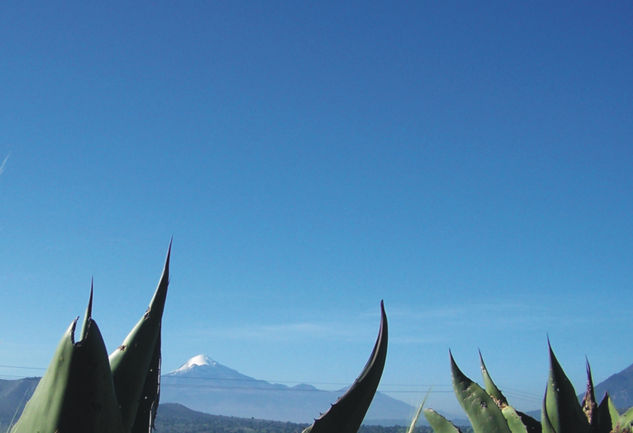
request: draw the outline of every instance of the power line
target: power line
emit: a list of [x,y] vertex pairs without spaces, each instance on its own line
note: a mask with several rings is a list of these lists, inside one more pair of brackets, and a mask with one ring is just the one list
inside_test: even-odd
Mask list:
[[[316,388],[316,386],[338,386],[342,388],[350,387],[351,382],[320,382],[280,380],[266,380],[250,378],[221,378],[174,376],[165,376],[176,379],[180,382],[196,381],[198,383],[169,383],[163,379],[160,386],[171,388],[203,388],[211,390],[229,390],[262,391],[323,392],[332,392],[341,391],[341,389],[327,390]],[[452,385],[446,384],[405,383],[381,383],[379,388],[380,392],[395,394],[421,394],[430,389],[432,394],[444,394],[453,393]],[[505,393],[510,396],[527,400],[541,401],[541,396],[522,390],[511,388],[505,388]],[[47,368],[31,366],[8,365],[0,364],[0,368],[26,370],[43,371]],[[290,385],[286,388],[257,387],[252,385],[253,380],[259,383]],[[309,382],[314,388],[298,388],[291,385]],[[21,378],[24,376],[5,374],[0,376],[8,378]],[[238,386],[224,385],[216,382],[238,383]],[[241,387],[239,383],[249,384]]]
[[40,370],[46,370],[46,368],[38,367],[23,366],[5,365],[0,365],[0,368],[4,368],[21,369]]

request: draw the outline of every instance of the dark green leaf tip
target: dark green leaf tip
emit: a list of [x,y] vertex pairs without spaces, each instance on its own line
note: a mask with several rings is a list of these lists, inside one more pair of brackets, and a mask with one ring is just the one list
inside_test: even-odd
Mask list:
[[589,376],[590,374],[591,376],[591,369],[590,364],[588,360],[588,358],[589,357],[585,356],[586,364],[586,370]]
[[451,370],[454,381],[457,381],[466,383],[470,383],[472,382],[459,368],[453,357],[449,349],[450,360],[451,364]]
[[93,296],[93,278],[91,278],[91,285],[89,299],[88,306],[86,312],[86,320],[90,318],[92,318],[92,314]]
[[379,332],[372,352],[363,370],[348,390],[323,414],[309,427],[305,429],[303,433],[356,433],[359,428],[373,398],[380,380],[386,359],[388,339],[388,324],[383,302],[381,300],[381,319]]
[[89,299],[83,323],[80,337],[80,341],[82,341],[86,338],[90,321],[91,323],[92,317],[93,293],[93,278],[91,278],[91,285]]

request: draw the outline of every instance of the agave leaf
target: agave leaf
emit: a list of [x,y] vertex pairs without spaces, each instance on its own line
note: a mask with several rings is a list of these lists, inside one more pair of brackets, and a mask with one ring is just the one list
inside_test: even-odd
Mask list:
[[461,430],[454,425],[444,417],[432,409],[424,409],[424,413],[425,417],[429,423],[435,433],[461,433]]
[[450,358],[453,381],[453,385],[457,399],[469,418],[475,433],[512,433],[504,416],[500,409],[488,393],[477,384],[464,375],[458,367],[450,353]]
[[91,279],[91,284],[89,300],[84,319],[81,332],[80,337],[81,340],[85,339],[87,333],[89,321],[92,317],[93,292],[93,282]]
[[611,420],[612,426],[620,423],[620,419],[621,417],[611,398],[608,395],[606,396],[608,412],[610,420]]
[[578,402],[574,388],[558,362],[548,341],[550,359],[550,373],[545,395],[542,414],[543,431],[547,433],[546,425],[556,433],[590,433],[589,423]]
[[483,380],[486,392],[490,395],[502,412],[512,433],[541,433],[541,428],[540,423],[524,413],[517,411],[508,403],[507,399],[493,381],[484,362],[481,351],[479,351],[480,362]]
[[159,397],[160,355],[160,345],[161,323],[169,281],[169,265],[171,246],[170,242],[163,272],[154,295],[145,314],[127,336],[122,344],[109,357],[117,398],[121,407],[123,423],[130,430],[134,427],[134,433],[141,431],[146,432],[152,428],[155,411]]
[[160,333],[158,343],[155,345],[154,352],[145,383],[143,387],[142,398],[140,402],[134,424],[130,433],[147,433],[153,429],[159,403],[160,389],[160,372],[161,356]]
[[[631,422],[626,420],[625,414],[621,416],[608,394],[605,396],[607,411],[607,415],[604,417],[609,421],[604,425],[603,431],[609,433],[609,432],[618,433],[631,433]],[[611,430],[606,430],[607,425]]]
[[[595,414],[592,420],[591,429],[591,433],[607,433],[611,432],[613,423],[612,417],[610,411],[610,398],[607,392],[603,399],[596,409]],[[616,421],[617,424],[617,418]]]
[[521,418],[518,414],[515,409],[510,406],[507,406],[502,409],[502,413],[506,420],[508,427],[512,433],[528,433],[527,427],[523,423]]
[[381,302],[381,320],[379,333],[370,357],[364,368],[356,380],[343,396],[338,399],[336,403],[331,406],[329,410],[320,417],[310,426],[303,430],[303,433],[356,433],[359,428],[370,405],[379,383],[386,359],[388,336],[388,325],[383,302]]
[[582,401],[582,409],[591,427],[591,432],[597,432],[599,428],[600,422],[599,406],[598,405],[595,398],[595,394],[591,370],[588,360],[586,360],[587,386],[585,394]]
[[[541,423],[542,433],[557,433],[550,421],[549,418],[549,414],[547,413],[546,400],[546,395],[543,400],[541,414]],[[547,396],[547,392],[546,390],[546,394]]]
[[621,422],[624,424],[628,425],[633,424],[633,407],[625,411],[621,416]]
[[84,337],[80,342],[74,343],[74,332],[78,320],[73,321],[61,339],[50,365],[42,378],[18,421],[12,429],[11,433],[54,433],[58,432],[71,433],[127,433],[128,430],[123,427],[116,397],[106,350],[101,334],[95,322],[89,317],[84,325]]
[[520,417],[523,424],[525,426],[528,433],[542,433],[542,428],[541,423],[532,417],[520,411],[516,411],[517,415]]
[[506,397],[502,393],[495,384],[490,376],[485,364],[480,350],[479,352],[480,362],[482,375],[484,382],[484,386],[486,391],[493,399],[500,409],[504,409],[502,408],[508,405]]

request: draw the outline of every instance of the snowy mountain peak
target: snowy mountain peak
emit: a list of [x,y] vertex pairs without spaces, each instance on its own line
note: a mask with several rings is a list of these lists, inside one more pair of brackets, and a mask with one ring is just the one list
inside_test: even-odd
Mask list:
[[180,367],[176,370],[171,373],[182,373],[190,371],[193,367],[209,366],[213,367],[217,366],[217,363],[206,355],[200,354],[191,358],[187,361]]
[[244,375],[215,361],[202,353],[191,358],[183,364],[177,369],[167,374],[167,376],[176,377],[185,377],[189,378],[193,377],[223,380],[242,380],[246,379],[250,380],[254,380],[254,379]]

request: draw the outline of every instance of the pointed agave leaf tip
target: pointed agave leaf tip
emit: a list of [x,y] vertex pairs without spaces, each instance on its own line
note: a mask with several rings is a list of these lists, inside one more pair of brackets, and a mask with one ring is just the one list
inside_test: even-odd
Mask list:
[[546,389],[542,415],[542,421],[547,420],[552,427],[552,431],[561,432],[588,433],[590,430],[588,421],[583,409],[579,403],[574,388],[557,359],[550,344],[549,346],[550,364],[550,372],[548,382]]
[[587,383],[587,389],[591,391],[593,395],[593,393],[594,388],[593,381],[591,367],[587,357],[586,358],[586,363]]
[[480,349],[478,349],[478,353],[480,361],[480,367],[482,371],[482,375],[483,373],[485,375],[487,372],[487,368],[484,361],[482,354]]
[[90,290],[89,301],[86,313],[86,319],[91,318],[92,318],[92,314],[93,294],[93,278],[91,278],[91,286]]
[[163,270],[158,284],[154,294],[149,304],[148,309],[144,316],[146,319],[152,316],[160,321],[162,316],[166,299],[169,283],[169,273],[170,257],[172,244],[170,240]]
[[364,368],[352,385],[335,403],[310,426],[304,429],[303,433],[357,433],[376,391],[383,371],[387,353],[388,335],[388,325],[383,303],[381,301],[381,318],[380,329],[372,352]]
[[582,408],[590,424],[595,423],[594,419],[595,415],[595,411],[599,408],[595,398],[595,394],[591,370],[591,369],[587,356],[586,358],[586,363],[587,383],[585,395],[583,396],[582,403]]
[[91,285],[88,305],[86,310],[81,332],[80,341],[82,341],[86,338],[89,326],[89,324],[92,319],[92,315],[93,293],[93,280],[91,277]]
[[161,323],[169,284],[169,267],[171,247],[170,243],[161,277],[146,312],[124,340],[122,345],[110,355],[110,362],[117,399],[121,407],[123,424],[130,428],[131,433],[147,432],[152,425],[155,413],[155,408],[159,400],[160,372]]
[[172,237],[169,244],[167,253],[164,266],[163,273],[160,280],[160,285],[164,282],[169,285],[169,272],[170,258],[173,239]]
[[490,395],[499,408],[503,410],[504,408],[508,406],[508,402],[506,398],[501,391],[494,382],[491,377],[485,363],[480,349],[479,354],[481,370],[484,381],[484,388],[486,392]]
[[169,244],[168,249],[166,260],[166,265],[167,269],[169,267],[170,257],[173,240],[173,235],[172,237]]
[[453,357],[453,356],[449,349],[449,352],[451,367],[452,374],[454,379],[462,381],[465,380],[469,383],[472,382],[469,378],[467,378],[464,374],[459,368],[456,362]]

